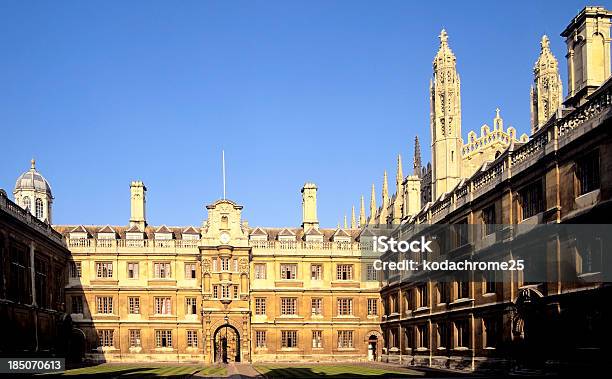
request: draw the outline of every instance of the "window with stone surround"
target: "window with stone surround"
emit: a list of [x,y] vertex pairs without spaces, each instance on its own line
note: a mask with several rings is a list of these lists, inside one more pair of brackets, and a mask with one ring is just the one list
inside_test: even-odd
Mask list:
[[256,333],[256,348],[265,348],[266,346],[266,331],[260,330],[258,330],[254,333]]
[[162,315],[168,315],[172,314],[172,305],[171,307],[172,302],[170,297],[156,297],[154,298],[155,314]]
[[187,330],[187,347],[191,347],[193,348],[198,347],[198,341],[197,330]]
[[109,296],[98,296],[97,298],[96,296],[97,313],[100,314],[113,314],[113,297]]
[[267,267],[266,263],[257,263],[254,265],[255,273],[255,279],[266,279],[267,277]]
[[128,297],[128,309],[130,314],[140,314],[140,298],[138,297]]
[[351,298],[338,298],[337,301],[338,315],[341,316],[345,316],[352,315],[353,313],[353,299]]
[[293,348],[297,347],[297,331],[295,330],[282,330],[281,333],[281,347],[284,348]]
[[322,315],[322,309],[323,299],[321,298],[312,298],[311,301],[312,315],[318,315],[316,316]]
[[378,299],[374,298],[369,298],[371,299],[367,299],[367,308],[368,316],[377,316],[378,314]]
[[338,264],[337,267],[337,280],[352,280],[353,278],[353,265],[351,264]]
[[137,262],[128,262],[127,265],[127,275],[128,279],[138,279],[139,277],[139,263]]
[[311,264],[311,280],[322,280],[322,265],[320,264]]
[[98,346],[101,347],[113,347],[114,345],[114,330],[112,329],[99,329],[98,332]]
[[73,278],[80,278],[82,274],[82,263],[79,261],[74,261],[70,262],[70,277]]
[[281,298],[281,315],[296,315],[297,309],[297,298]]
[[544,211],[545,207],[543,193],[543,185],[542,180],[537,180],[537,181],[526,186],[518,191],[521,216],[520,220],[524,220]]
[[577,196],[580,196],[600,188],[600,171],[599,152],[596,150],[577,160],[576,163],[576,180],[577,188],[576,192]]
[[312,347],[315,348],[322,348],[322,341],[323,343],[322,335],[322,331],[320,330],[313,330],[312,333]]
[[469,327],[468,320],[456,320],[455,323],[455,336],[456,340],[455,347],[458,348],[469,348]]
[[111,262],[96,262],[95,264],[96,268],[96,272],[97,278],[112,278],[113,274],[113,263]]
[[297,264],[281,264],[281,279],[286,280],[295,280],[297,276]]
[[171,266],[170,262],[158,262],[154,263],[154,277],[160,279],[166,279],[171,277]]
[[342,330],[338,331],[338,348],[353,348],[353,331],[351,330]]
[[156,346],[157,348],[161,348],[172,347],[172,330],[155,330],[155,340]]
[[140,329],[130,329],[129,332],[129,346],[130,348],[135,347],[140,347],[141,345],[141,333]]
[[190,315],[194,315],[197,314],[197,299],[194,297],[187,297],[185,298],[186,310],[186,314]]
[[185,263],[185,279],[196,279],[196,263],[190,262],[192,263]]
[[265,315],[266,313],[266,298],[255,298],[255,314],[258,315]]
[[78,295],[79,296],[75,295],[76,296],[72,296],[72,309],[71,313],[76,314],[82,314],[83,312],[83,300],[82,296]]

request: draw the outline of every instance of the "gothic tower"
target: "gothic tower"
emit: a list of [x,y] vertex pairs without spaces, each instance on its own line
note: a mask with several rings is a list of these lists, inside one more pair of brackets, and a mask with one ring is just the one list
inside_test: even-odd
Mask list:
[[303,213],[302,226],[305,231],[307,231],[311,228],[319,228],[319,222],[317,216],[317,187],[314,183],[306,182],[301,190],[302,196],[302,201]]
[[448,35],[444,29],[440,35],[440,47],[433,61],[433,78],[430,84],[430,102],[431,106],[430,113],[431,119],[433,175],[432,184],[432,192],[434,201],[442,194],[451,190],[461,179],[461,149],[463,144],[461,136],[461,116],[460,79],[456,69],[456,59],[448,44]]
[[544,35],[541,41],[541,52],[539,57],[534,66],[534,83],[531,88],[531,130],[532,134],[545,124],[556,111],[562,102],[562,84],[558,69],[558,62],[550,50],[548,37]]

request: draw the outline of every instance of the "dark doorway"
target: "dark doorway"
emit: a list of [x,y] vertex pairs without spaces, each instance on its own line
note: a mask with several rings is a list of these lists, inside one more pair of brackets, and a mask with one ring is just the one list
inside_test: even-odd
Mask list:
[[233,326],[229,324],[224,324],[215,331],[213,339],[214,341],[214,352],[215,356],[214,361],[216,363],[221,363],[240,362],[240,336],[237,329]]

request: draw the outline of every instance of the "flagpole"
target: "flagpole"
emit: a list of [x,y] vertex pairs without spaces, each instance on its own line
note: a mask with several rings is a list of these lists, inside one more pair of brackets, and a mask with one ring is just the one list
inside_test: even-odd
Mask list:
[[223,181],[223,200],[227,199],[226,198],[226,182],[225,163],[225,159],[224,150],[222,150],[222,163]]

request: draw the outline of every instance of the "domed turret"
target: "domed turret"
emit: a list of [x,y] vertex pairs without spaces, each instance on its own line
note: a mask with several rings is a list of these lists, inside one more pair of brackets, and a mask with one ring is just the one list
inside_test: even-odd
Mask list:
[[15,202],[23,208],[28,210],[36,217],[44,222],[51,223],[51,206],[53,199],[50,185],[47,181],[36,169],[34,159],[31,160],[31,169],[19,176],[17,180],[13,191]]

